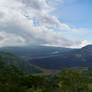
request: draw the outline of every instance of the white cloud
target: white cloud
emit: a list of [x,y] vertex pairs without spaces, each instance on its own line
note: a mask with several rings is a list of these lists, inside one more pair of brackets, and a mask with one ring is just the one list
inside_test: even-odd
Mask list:
[[[60,46],[66,47],[79,46],[81,43],[81,41],[72,41],[67,39],[63,37],[61,32],[55,32],[53,29],[66,30],[66,31],[71,30],[71,27],[66,24],[61,23],[57,18],[56,16],[50,14],[50,11],[52,11],[52,7],[51,7],[47,4],[45,0],[0,0],[0,46],[5,46],[28,45],[34,44],[37,45],[43,45]],[[37,22],[37,25],[34,23]],[[52,29],[49,29],[50,26]]]
[[80,47],[83,47],[87,45],[91,43],[87,43],[89,42],[87,40],[83,40],[80,45]]
[[47,3],[51,6],[56,6],[63,5],[64,4],[64,0],[47,0]]
[[0,32],[0,47],[7,46],[18,46],[16,45],[20,46],[18,45],[22,46],[20,45],[27,45],[23,43],[25,43],[25,39],[17,35],[10,33],[9,34],[5,32]]

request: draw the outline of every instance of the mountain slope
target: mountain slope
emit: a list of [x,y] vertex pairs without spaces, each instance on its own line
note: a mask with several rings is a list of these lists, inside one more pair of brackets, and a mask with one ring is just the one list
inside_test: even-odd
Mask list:
[[[86,46],[80,49],[70,49],[66,48],[50,47],[39,46],[27,47],[21,47],[23,48],[17,47],[13,47],[1,48],[0,50],[5,52],[5,51],[13,53],[18,56],[22,58],[24,61],[25,59],[24,64],[26,63],[26,65],[21,65],[22,66],[27,68],[28,67],[29,67],[28,70],[29,72],[30,66],[30,64],[35,65],[42,68],[56,70],[57,68],[57,70],[63,67],[91,67],[92,69],[92,45],[87,45],[89,46]],[[18,64],[19,64],[19,62],[16,63]],[[16,65],[16,64],[15,62],[14,64]],[[22,64],[23,64],[23,62],[21,63]],[[14,62],[14,60],[12,61]]]
[[30,60],[29,58],[30,63],[41,67],[43,68],[50,69],[59,69],[63,67],[92,67],[92,45],[90,45],[85,47],[84,47],[80,49],[76,49],[68,51],[69,52],[64,52],[58,55],[54,55],[50,57],[49,55],[49,57],[39,58],[34,58]]
[[1,52],[0,51],[0,55],[2,58],[2,63],[3,61],[6,66],[9,65],[14,65],[25,72],[26,74],[33,73],[41,73],[42,72],[40,68],[35,66],[36,65],[33,65],[28,62],[24,61],[24,60],[9,53]]
[[0,51],[7,52],[11,53],[17,56],[25,56],[36,57],[40,57],[47,56],[53,54],[51,55],[55,54],[58,54],[62,52],[66,52],[72,49],[60,47],[56,47],[42,46],[25,46],[23,47],[4,47],[0,48]]

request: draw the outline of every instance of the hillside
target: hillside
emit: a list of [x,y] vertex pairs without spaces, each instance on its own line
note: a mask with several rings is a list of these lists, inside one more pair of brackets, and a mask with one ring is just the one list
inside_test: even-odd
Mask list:
[[24,56],[37,57],[41,57],[55,54],[60,54],[62,52],[66,52],[72,49],[61,47],[56,47],[42,46],[23,46],[21,47],[4,47],[0,48],[0,51],[7,52],[11,53],[17,56]]
[[[19,64],[20,66],[19,67],[23,66],[25,70],[30,71],[30,66],[33,67],[31,66],[35,65],[41,68],[53,70],[58,70],[64,67],[70,68],[73,67],[87,67],[92,68],[92,45],[87,45],[89,46],[86,46],[80,49],[70,49],[66,48],[54,47],[38,46],[24,47],[14,47],[0,48],[0,50],[6,52],[10,52],[16,55],[17,55],[17,57],[22,59],[22,63],[21,60],[17,62],[13,60],[11,58],[11,61],[13,61],[13,64],[16,65],[16,62],[18,66]],[[8,62],[9,64],[9,59]],[[25,64],[23,65],[20,64]]]
[[59,69],[63,67],[88,67],[92,68],[92,45],[91,45],[84,47],[80,49],[76,49],[68,51],[69,52],[65,52],[55,55],[53,55],[41,58],[40,57],[36,58],[29,59],[30,63],[41,67],[43,68],[50,69]]
[[14,65],[18,67],[19,69],[23,70],[26,74],[33,73],[41,73],[42,72],[40,68],[36,66],[31,64],[28,62],[27,62],[20,58],[13,55],[13,54],[2,52],[0,52],[0,56],[2,57],[2,60],[6,66],[10,65]]

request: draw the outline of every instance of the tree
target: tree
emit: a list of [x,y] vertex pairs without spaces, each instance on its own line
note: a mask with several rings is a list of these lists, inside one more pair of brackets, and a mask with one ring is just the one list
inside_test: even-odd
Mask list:
[[76,72],[72,70],[67,69],[63,69],[62,72],[62,74],[60,78],[59,87],[62,88],[63,91],[66,92],[80,92],[81,89],[81,92],[87,88],[86,82],[84,80],[81,76],[80,73]]
[[13,65],[9,65],[9,66],[5,68],[7,80],[8,83],[18,83],[16,84],[20,83],[20,82],[24,76],[24,72],[19,69]]
[[31,75],[27,75],[29,76],[25,76],[22,81],[22,85],[27,87],[28,88],[43,88],[44,87],[46,82],[45,83],[45,79],[44,76],[39,76]]

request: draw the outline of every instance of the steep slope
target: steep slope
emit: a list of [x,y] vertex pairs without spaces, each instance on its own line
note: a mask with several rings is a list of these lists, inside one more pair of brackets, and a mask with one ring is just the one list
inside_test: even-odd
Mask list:
[[41,73],[42,72],[40,68],[35,66],[35,65],[30,64],[29,62],[25,62],[24,60],[9,53],[1,52],[0,53],[1,58],[2,56],[2,60],[6,66],[9,65],[14,65],[24,71],[26,74],[31,73]]

